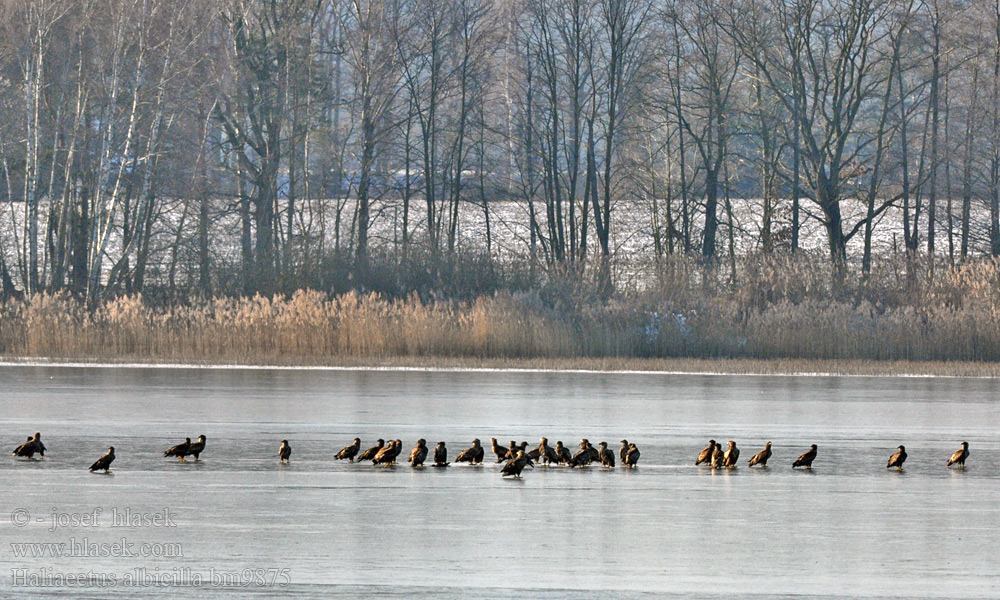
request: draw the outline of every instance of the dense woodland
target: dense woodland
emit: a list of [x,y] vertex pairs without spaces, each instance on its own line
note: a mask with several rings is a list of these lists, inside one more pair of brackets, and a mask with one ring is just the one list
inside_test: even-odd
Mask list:
[[[0,0],[0,219],[0,273],[6,297],[64,291],[95,306],[104,298],[169,291],[175,297],[290,293],[299,288],[465,297],[551,285],[570,296],[581,285],[603,298],[648,279],[634,273],[694,273],[677,285],[750,285],[762,263],[818,270],[828,290],[863,287],[880,265],[904,282],[934,282],[934,272],[1000,252],[1000,0],[130,0]],[[824,242],[805,259],[801,231],[817,222]],[[752,220],[733,216],[736,198],[754,199]],[[642,252],[626,249],[620,240],[641,233],[649,242]],[[497,240],[516,227],[522,232],[500,252]],[[876,239],[892,240],[890,252],[878,252]]]

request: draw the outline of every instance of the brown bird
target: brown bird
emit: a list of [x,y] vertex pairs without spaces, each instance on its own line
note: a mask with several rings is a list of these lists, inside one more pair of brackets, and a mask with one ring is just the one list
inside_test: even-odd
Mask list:
[[629,468],[635,468],[640,457],[640,453],[638,449],[633,442],[629,447],[629,451],[626,456],[625,465]]
[[409,463],[414,467],[422,466],[427,456],[428,452],[425,439],[420,438],[411,452],[409,456]]
[[526,455],[524,451],[518,450],[514,458],[507,462],[502,469],[502,477],[510,476],[519,479],[522,471],[529,463]]
[[738,459],[741,451],[736,447],[736,443],[730,439],[728,448],[725,452],[723,458],[723,466],[730,469],[736,467]]
[[811,470],[811,466],[817,454],[817,445],[812,444],[809,450],[802,454],[792,465],[793,468],[801,466]]
[[525,452],[525,456],[527,460],[529,466],[534,467],[534,462],[540,457],[536,449],[528,450],[528,441],[522,441],[519,446],[517,450]]
[[508,450],[504,447],[499,445],[496,438],[490,438],[491,444],[491,449],[497,458],[496,462],[498,463],[502,462],[507,459],[508,454]]
[[388,444],[380,450],[372,460],[373,465],[394,465],[396,459],[401,452],[401,440],[391,440]]
[[360,438],[355,438],[353,443],[350,445],[345,447],[339,451],[335,457],[336,460],[340,460],[347,459],[353,463],[360,450],[361,444]]
[[462,451],[456,458],[455,462],[468,462],[471,464],[481,464],[484,456],[484,449],[482,448],[480,440],[477,438],[473,440],[473,446]]
[[515,458],[516,454],[519,449],[517,443],[513,440],[511,440],[507,449],[507,453],[504,460],[511,460]]
[[621,442],[621,446],[619,450],[619,457],[621,461],[622,466],[625,466],[625,462],[626,458],[629,448],[629,442],[624,438]]
[[699,465],[706,462],[710,463],[714,455],[716,447],[716,442],[714,439],[709,441],[709,446],[701,451],[698,456],[695,464]]
[[391,457],[395,444],[395,440],[389,440],[371,459],[373,465],[382,464],[388,464],[389,460]]
[[88,471],[93,472],[99,470],[103,470],[109,474],[110,466],[115,459],[115,451],[113,446],[108,448],[108,452],[101,457],[94,463],[93,463]]
[[537,449],[539,460],[546,466],[550,464],[558,462],[558,458],[553,448],[548,446],[548,441],[546,437],[541,437],[539,445]]
[[526,441],[522,441],[519,446],[519,451],[524,451],[529,463],[532,463],[539,458],[539,454],[536,447],[530,450],[528,448],[529,443]]
[[716,444],[711,461],[711,467],[714,469],[718,469],[723,466],[724,458],[724,452],[721,444]]
[[897,452],[890,457],[887,464],[887,468],[897,467],[898,471],[902,471],[902,467],[907,457],[904,445],[900,445]]
[[572,457],[568,449],[564,446],[562,441],[557,441],[556,446],[554,450],[557,457],[557,461],[560,463],[568,464],[572,461]]
[[197,441],[192,443],[188,448],[187,453],[194,456],[196,462],[198,462],[200,453],[204,451],[206,442],[206,435],[200,435]]
[[36,432],[34,436],[28,436],[26,442],[17,447],[12,453],[13,456],[24,457],[31,459],[36,452],[40,454],[41,459],[44,459],[44,455],[45,447],[40,438],[40,433]]
[[179,458],[180,462],[186,462],[185,457],[190,452],[188,452],[191,445],[191,440],[188,436],[182,444],[175,445],[164,452],[164,457],[168,457],[175,456]]
[[580,444],[581,448],[578,452],[574,454],[570,462],[570,467],[572,468],[577,466],[584,467],[588,466],[592,461],[600,459],[597,451],[590,443],[587,439],[583,439]]
[[281,447],[279,449],[279,462],[283,463],[290,461],[291,449],[287,439],[282,441]]
[[379,438],[376,445],[365,450],[356,460],[359,462],[367,460],[371,460],[385,447],[385,443],[384,439]]
[[766,467],[766,464],[772,454],[771,447],[772,443],[768,441],[764,449],[759,452],[752,457],[749,462],[749,466],[754,466],[759,464],[762,467]]
[[615,457],[614,452],[608,449],[606,442],[602,441],[599,445],[599,449],[598,454],[602,464],[602,466],[609,468],[615,467]]
[[438,467],[447,467],[449,463],[447,461],[447,449],[444,441],[440,441],[435,448],[434,455],[434,460],[435,462],[433,466]]
[[969,455],[968,446],[968,442],[961,442],[962,448],[954,453],[948,461],[946,466],[950,466],[953,464],[958,464],[961,469],[965,469],[965,462]]

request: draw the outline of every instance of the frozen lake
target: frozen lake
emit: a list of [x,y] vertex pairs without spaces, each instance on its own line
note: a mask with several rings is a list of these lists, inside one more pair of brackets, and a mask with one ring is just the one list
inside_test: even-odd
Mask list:
[[[200,598],[648,598],[1000,598],[1000,570],[995,559],[1000,538],[1000,382],[986,379],[734,376],[594,373],[132,368],[0,366],[0,553],[0,597],[169,598],[194,595]],[[495,463],[478,468],[454,464],[446,469],[377,468],[332,460],[335,452],[358,436],[367,448],[377,437],[403,439],[405,458],[417,438],[447,442],[451,459],[473,439],[526,440],[534,447],[542,435],[575,449],[582,436],[617,448],[624,437],[643,451],[638,470],[529,468],[521,481],[503,480]],[[742,451],[741,467],[724,473],[693,466],[707,439],[736,440]],[[163,449],[201,433],[209,439],[201,462],[185,464],[161,457]],[[37,430],[48,448],[44,462],[13,459],[8,452]],[[119,455],[109,476],[88,473],[87,467],[112,444]],[[744,462],[770,439],[775,446],[769,469],[751,471]],[[972,452],[965,471],[945,469],[945,461],[964,439]],[[820,449],[812,473],[790,469],[791,462],[814,442]],[[886,459],[902,443],[910,455],[902,474],[885,469]],[[276,448],[285,437],[294,449],[290,465],[278,465]]]

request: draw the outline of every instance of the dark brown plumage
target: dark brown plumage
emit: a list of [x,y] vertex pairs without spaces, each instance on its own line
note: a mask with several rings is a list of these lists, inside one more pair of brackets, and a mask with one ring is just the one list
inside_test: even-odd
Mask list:
[[810,449],[801,455],[792,465],[793,468],[801,466],[810,469],[812,464],[816,457],[817,453],[817,445],[813,444]]
[[186,462],[185,457],[189,452],[188,451],[191,445],[191,440],[188,436],[182,444],[175,445],[164,452],[164,457],[170,457],[175,456],[179,458],[180,462]]
[[619,457],[621,461],[622,466],[625,466],[625,461],[629,448],[629,442],[624,438],[621,442],[621,446],[619,450]]
[[614,452],[608,449],[606,442],[602,441],[599,445],[598,455],[603,466],[609,468],[615,467],[615,457]]
[[199,459],[200,453],[204,451],[206,442],[206,435],[199,435],[198,441],[191,443],[186,453],[194,456],[196,463]]
[[541,462],[545,465],[555,464],[559,462],[559,458],[555,450],[547,445],[548,439],[542,436],[538,449]]
[[518,450],[514,458],[507,462],[502,469],[502,477],[511,476],[519,479],[522,471],[528,464],[528,460],[524,451]]
[[412,450],[409,456],[409,463],[414,467],[422,466],[428,454],[428,450],[425,440],[421,438]]
[[897,467],[898,471],[902,471],[902,467],[907,457],[904,445],[900,445],[897,452],[890,456],[887,464],[887,468]]
[[372,460],[385,446],[385,441],[381,438],[377,440],[376,445],[365,450],[356,460],[359,462],[367,460]]
[[765,467],[772,454],[771,448],[772,444],[769,440],[764,449],[759,452],[752,457],[749,462],[749,466],[754,466],[759,464],[761,467]]
[[31,459],[35,453],[39,453],[42,460],[44,457],[45,447],[40,438],[40,433],[36,432],[34,436],[28,436],[26,442],[17,447],[12,453],[13,456],[24,457]]
[[576,453],[573,456],[570,462],[570,467],[585,467],[595,460],[599,460],[599,456],[596,448],[593,447],[587,439],[583,439],[580,445],[581,449]]
[[625,465],[629,468],[635,468],[639,459],[641,455],[637,447],[634,443],[630,443],[629,450],[626,456]]
[[279,449],[279,462],[289,462],[291,453],[291,448],[289,444],[287,439],[282,441],[282,443]]
[[568,449],[564,446],[562,441],[557,441],[556,446],[554,450],[557,456],[557,460],[559,463],[568,464],[572,461],[572,457]]
[[709,441],[709,446],[701,451],[698,456],[695,464],[698,465],[708,462],[710,463],[714,455],[716,447],[716,442],[714,439]]
[[448,466],[447,457],[447,449],[444,441],[439,441],[435,448],[434,455],[434,467],[444,467]]
[[345,447],[339,451],[335,457],[336,460],[348,459],[350,462],[354,462],[354,458],[358,455],[361,446],[361,442],[360,438],[355,438],[353,443],[350,445]]
[[728,449],[724,452],[723,459],[723,466],[727,468],[735,468],[741,451],[737,447],[734,441],[730,440]]
[[110,466],[115,459],[115,451],[113,446],[108,448],[108,452],[101,457],[94,463],[90,466],[89,471],[92,472],[99,470],[104,470],[106,474],[110,471]]
[[527,459],[530,464],[533,464],[536,459],[537,461],[540,455],[537,448],[528,449],[528,445],[529,445],[527,441],[522,441],[519,447],[519,450],[524,452]]
[[401,440],[392,440],[381,449],[372,460],[373,465],[391,465],[395,464],[396,459],[402,451],[402,445]]
[[723,466],[724,456],[724,452],[721,444],[716,444],[710,464],[713,469],[718,469]]
[[481,464],[484,456],[484,449],[482,448],[480,440],[477,438],[473,440],[473,446],[464,450],[456,457],[455,462],[468,462],[471,464]]
[[490,438],[491,444],[491,449],[497,458],[496,462],[498,463],[502,462],[507,459],[508,453],[508,449],[498,444],[496,438]]
[[965,462],[969,455],[968,442],[962,441],[962,448],[954,453],[948,461],[946,466],[950,466],[953,464],[958,464],[960,468],[965,469]]

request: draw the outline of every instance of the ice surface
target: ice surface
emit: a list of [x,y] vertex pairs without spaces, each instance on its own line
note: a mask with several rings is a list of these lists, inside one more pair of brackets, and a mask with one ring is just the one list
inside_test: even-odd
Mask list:
[[[0,366],[0,427],[5,453],[39,430],[48,449],[45,461],[0,458],[0,597],[376,598],[655,598],[665,597],[770,598],[1000,598],[1000,576],[995,557],[1000,535],[999,382],[991,379],[737,376],[541,372],[108,368]],[[495,463],[439,469],[381,468],[332,460],[356,435],[369,447],[377,437],[403,439],[405,457],[417,438],[446,441],[452,458],[474,438],[537,442],[542,435],[575,449],[581,437],[606,442],[616,451],[625,437],[643,451],[638,470],[528,468],[522,481],[503,480]],[[184,556],[122,556],[18,557],[10,544],[83,542],[91,544],[125,543]],[[738,441],[744,459],[735,471],[715,473],[692,463],[709,438]],[[162,458],[163,449],[199,433],[208,436],[207,448],[198,464]],[[111,514],[127,510],[134,515],[170,514],[173,526],[114,527]],[[71,573],[104,578],[105,585],[30,587],[31,575],[47,584]],[[110,476],[90,474],[86,468],[112,444],[119,455]],[[771,439],[775,453],[767,470],[748,469],[744,462]],[[972,453],[966,471],[948,470],[943,464],[964,439]],[[820,451],[811,473],[790,469],[790,463],[813,442]],[[910,455],[902,474],[885,469],[886,459],[902,443]],[[99,510],[98,526],[60,525],[59,521]],[[276,449],[286,437],[293,447],[291,465],[279,466]],[[202,586],[179,589],[171,583],[191,583],[200,574]]]

